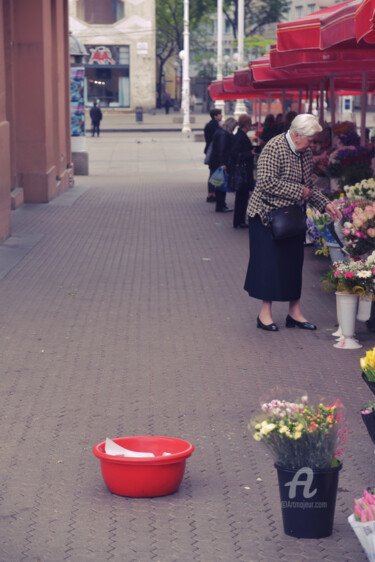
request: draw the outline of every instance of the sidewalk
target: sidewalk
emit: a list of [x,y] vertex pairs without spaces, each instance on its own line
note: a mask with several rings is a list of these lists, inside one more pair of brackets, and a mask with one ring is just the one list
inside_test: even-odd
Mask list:
[[[103,118],[101,122],[101,131],[109,133],[130,132],[136,132],[140,131],[147,132],[156,132],[160,131],[169,132],[178,132],[182,131],[183,113],[181,110],[175,112],[172,107],[167,115],[164,109],[157,109],[150,111],[142,111],[141,116],[142,121],[137,121],[137,117],[135,113],[129,113],[124,111],[103,109]],[[203,132],[204,125],[211,119],[208,112],[202,113],[200,107],[195,111],[190,113],[190,124],[192,132]],[[89,109],[86,112],[86,133],[90,134],[91,121],[89,115]]]
[[[77,185],[48,204],[24,205],[12,213],[12,238],[0,247],[0,303],[3,321],[0,327],[1,375],[0,411],[1,425],[0,561],[85,562],[177,562],[363,561],[367,560],[347,522],[355,498],[374,483],[374,451],[358,410],[372,398],[360,377],[359,359],[375,340],[362,323],[356,325],[363,350],[349,351],[333,349],[332,329],[335,323],[334,296],[321,293],[318,279],[329,263],[306,248],[303,301],[305,314],[320,328],[315,333],[285,329],[286,304],[275,304],[275,320],[282,327],[277,334],[255,329],[258,306],[242,289],[248,258],[248,233],[231,227],[231,214],[217,215],[206,199],[207,168],[203,164],[203,144],[172,131],[150,135],[103,133],[100,138],[87,138],[91,176],[74,178]],[[349,438],[340,479],[333,536],[320,540],[295,540],[283,534],[276,472],[266,451],[250,435],[246,426],[259,407],[259,398],[273,387],[306,390],[312,400],[341,398],[345,404]],[[92,447],[107,437],[148,434],[177,436],[196,445],[178,493],[154,499],[133,499],[110,495],[105,486]]]

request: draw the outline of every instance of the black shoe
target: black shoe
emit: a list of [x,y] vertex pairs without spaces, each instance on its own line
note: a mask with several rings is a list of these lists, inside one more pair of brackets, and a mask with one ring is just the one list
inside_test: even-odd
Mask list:
[[223,213],[232,212],[233,210],[234,209],[222,208],[216,208],[216,212]]
[[278,331],[278,329],[277,325],[273,323],[268,325],[263,324],[258,315],[257,320],[257,328],[259,328],[268,331]]
[[217,202],[216,201],[216,197],[213,195],[208,195],[206,199],[206,202],[213,203]]
[[292,328],[297,327],[301,329],[310,330],[315,330],[317,329],[316,325],[310,323],[306,321],[307,322],[301,322],[297,321],[294,319],[288,314],[286,318],[286,327],[288,328]]

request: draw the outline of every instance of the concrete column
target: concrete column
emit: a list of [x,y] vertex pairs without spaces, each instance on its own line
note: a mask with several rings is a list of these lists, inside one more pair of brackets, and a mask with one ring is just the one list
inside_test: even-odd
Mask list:
[[70,158],[67,149],[66,128],[63,122],[68,119],[65,97],[66,93],[66,83],[65,66],[68,62],[65,46],[68,37],[64,37],[64,17],[66,6],[66,0],[13,0],[14,44],[14,98],[17,111],[15,123],[15,136],[19,182],[24,190],[25,202],[47,202],[65,187],[61,182],[61,178],[66,176],[67,163]]
[[0,171],[0,243],[10,235],[11,196],[10,198],[11,182],[10,135],[10,125],[7,119],[6,102],[7,94],[6,90],[5,69],[4,21],[3,0],[0,0]]

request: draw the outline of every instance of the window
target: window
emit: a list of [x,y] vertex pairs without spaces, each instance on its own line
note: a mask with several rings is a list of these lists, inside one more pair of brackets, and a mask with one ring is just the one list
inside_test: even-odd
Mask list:
[[309,14],[315,12],[317,8],[316,5],[317,4],[308,4],[307,6],[308,12]]
[[124,18],[124,4],[123,0],[77,0],[77,13],[78,17],[89,24],[110,24],[114,23],[120,19]]
[[302,11],[303,7],[301,6],[296,6],[295,9],[296,18],[302,17]]

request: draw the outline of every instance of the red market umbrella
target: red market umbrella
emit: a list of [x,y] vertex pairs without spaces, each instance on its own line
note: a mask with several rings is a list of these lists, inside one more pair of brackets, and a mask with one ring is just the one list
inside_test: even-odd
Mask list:
[[355,15],[355,30],[356,40],[359,41],[363,40],[367,44],[375,44],[375,0],[363,0],[357,8]]
[[325,17],[333,15],[344,6],[353,3],[353,1],[358,3],[359,0],[349,0],[349,1],[323,9],[298,19],[277,24],[277,47],[278,51],[288,51],[297,50],[301,48],[308,49],[316,49],[321,47],[321,27],[322,21]]

